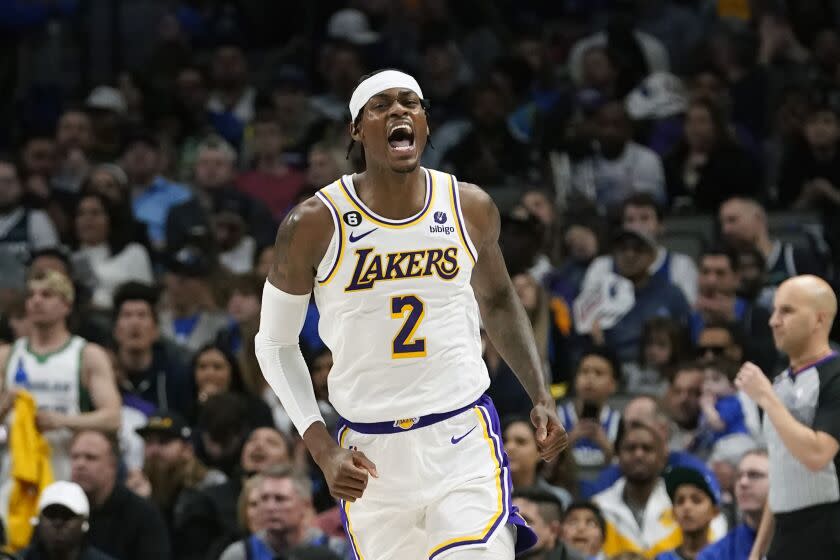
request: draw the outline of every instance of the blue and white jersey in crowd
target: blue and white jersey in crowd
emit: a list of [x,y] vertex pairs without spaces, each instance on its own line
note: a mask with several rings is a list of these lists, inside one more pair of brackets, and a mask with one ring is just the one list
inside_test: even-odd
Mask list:
[[[580,438],[571,449],[577,465],[583,467],[598,467],[605,463],[604,453],[595,442],[587,438]],[[607,404],[601,410],[599,421],[606,434],[609,441],[613,445],[617,437],[621,416],[619,411],[611,409]],[[579,421],[574,401],[570,400],[558,407],[558,415],[567,432],[571,432]]]

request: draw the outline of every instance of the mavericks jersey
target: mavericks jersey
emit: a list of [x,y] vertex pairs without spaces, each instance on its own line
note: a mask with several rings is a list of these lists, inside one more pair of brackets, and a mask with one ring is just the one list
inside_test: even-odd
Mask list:
[[[79,336],[71,336],[67,343],[57,350],[43,355],[35,353],[29,348],[29,340],[25,338],[18,339],[13,345],[5,369],[5,388],[24,389],[32,395],[39,410],[47,410],[74,416],[90,409],[89,397],[81,384],[82,352],[87,341]],[[48,431],[45,436],[52,449],[52,463],[55,480],[69,479],[69,446],[72,434],[67,428]]]
[[328,378],[330,400],[339,415],[352,422],[376,422],[400,420],[400,425],[410,428],[419,416],[451,411],[476,401],[489,386],[489,375],[482,359],[478,306],[469,280],[478,255],[467,232],[460,206],[457,181],[453,176],[425,168],[426,192],[424,207],[414,216],[400,220],[387,219],[374,213],[359,199],[349,174],[316,193],[332,214],[335,233],[317,272],[314,295],[320,313],[319,334],[333,354],[334,364]]

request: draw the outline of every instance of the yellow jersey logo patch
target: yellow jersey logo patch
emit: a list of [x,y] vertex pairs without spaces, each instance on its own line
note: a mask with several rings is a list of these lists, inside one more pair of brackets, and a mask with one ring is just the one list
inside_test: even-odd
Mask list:
[[404,430],[407,430],[413,427],[419,420],[419,418],[415,417],[416,418],[401,419],[394,422],[394,427],[398,427]]

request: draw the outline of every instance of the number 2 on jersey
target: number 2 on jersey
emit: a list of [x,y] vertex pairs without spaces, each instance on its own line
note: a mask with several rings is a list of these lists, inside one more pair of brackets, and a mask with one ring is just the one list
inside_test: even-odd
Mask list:
[[413,338],[424,316],[424,302],[414,294],[404,296],[395,296],[391,298],[391,319],[406,319],[394,339],[392,345],[392,359],[426,357],[425,338]]

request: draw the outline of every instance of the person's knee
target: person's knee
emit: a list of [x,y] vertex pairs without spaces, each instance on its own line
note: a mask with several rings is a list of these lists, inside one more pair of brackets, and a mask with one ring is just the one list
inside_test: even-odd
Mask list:
[[454,549],[448,555],[440,556],[441,560],[513,560],[515,555],[514,539],[515,528],[510,525],[506,525],[497,535],[493,541],[487,548],[481,549]]

